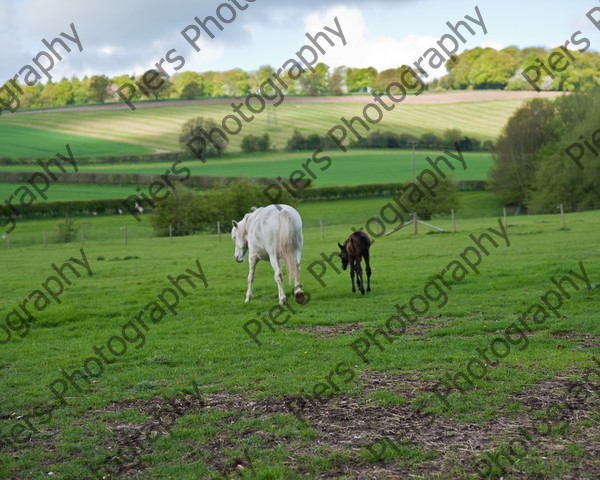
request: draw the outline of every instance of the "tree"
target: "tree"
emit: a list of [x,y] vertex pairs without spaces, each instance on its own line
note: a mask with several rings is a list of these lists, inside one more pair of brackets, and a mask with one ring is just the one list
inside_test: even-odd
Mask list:
[[225,96],[226,94],[223,84],[223,74],[220,72],[214,72],[210,71],[208,72],[204,72],[203,76],[204,80],[204,85],[205,95],[214,97]]
[[[383,71],[378,74],[371,84],[372,90],[379,93],[386,90],[390,83],[395,82],[405,85],[402,79],[402,73],[410,67],[403,65],[401,67],[397,68],[388,69]],[[414,75],[411,73],[409,73],[408,81],[410,85],[414,83]]]
[[326,92],[329,71],[329,67],[320,61],[314,68],[316,72],[305,72],[300,79],[303,93],[310,95],[320,95]]
[[197,193],[178,182],[176,188],[164,199],[157,202],[156,203],[149,221],[153,227],[156,236],[164,236],[169,234],[169,225],[174,236],[188,235],[193,232],[194,227],[198,226],[197,220],[193,215],[204,214],[210,216],[210,212],[201,211],[199,207],[199,201]]
[[555,110],[553,103],[546,99],[533,99],[525,104],[510,117],[497,142],[493,158],[493,166],[489,174],[489,178],[492,188],[505,202],[520,205],[527,205],[535,174],[536,160],[539,150],[552,139]]
[[[555,99],[556,115],[553,123],[554,131],[552,140],[540,150],[532,189],[530,205],[532,211],[543,213],[556,212],[556,206],[562,203],[566,211],[572,211],[597,208],[600,203],[600,158],[583,145],[582,136],[590,145],[593,144],[592,133],[596,131],[600,122],[600,92],[577,93]],[[567,150],[579,161],[577,165],[567,152]]]
[[260,151],[267,151],[270,147],[270,138],[268,134],[264,134],[264,135],[260,137],[252,135],[248,135],[244,137],[241,143],[241,147],[242,151],[246,153],[250,153]]
[[223,88],[225,95],[232,96],[244,96],[250,93],[250,77],[248,73],[238,68],[223,72],[222,77]]
[[[182,128],[182,132],[179,138],[179,142],[180,146],[184,152],[189,153],[190,147],[188,143],[192,142],[192,145],[201,153],[203,157],[220,157],[224,151],[227,145],[227,141],[218,134],[212,135],[212,139],[217,145],[207,139],[207,137],[213,128],[219,128],[216,122],[209,118],[201,117],[197,117],[187,121]],[[193,139],[197,137],[201,138],[205,142],[206,146],[202,146],[202,142],[198,140]]]
[[56,94],[55,92],[56,88],[55,84],[53,84],[51,80],[49,80],[40,95],[37,101],[35,106],[42,107],[49,107],[54,105]]
[[180,94],[180,98],[189,99],[193,99],[202,96],[202,87],[198,83],[194,82],[190,82],[182,89]]
[[191,99],[204,95],[204,77],[198,73],[194,72],[183,72],[175,74],[172,78],[172,83],[173,87],[171,97]]
[[74,96],[73,93],[73,85],[65,77],[59,83],[55,85],[54,95],[55,95],[54,105],[59,106],[67,105],[73,103]]
[[[272,77],[275,72],[274,68],[269,65],[263,65],[251,76],[250,83],[250,88],[253,93],[259,91],[260,85],[262,85],[268,78]],[[286,79],[283,80],[287,83]]]
[[110,79],[105,75],[96,75],[91,77],[89,85],[89,101],[97,103],[103,103],[108,94],[107,90],[110,83]]
[[[256,184],[248,180],[238,180],[238,181],[222,183],[206,193],[200,195],[179,183],[171,194],[163,200],[157,202],[150,219],[155,235],[160,236],[168,235],[170,224],[174,235],[188,235],[198,231],[216,233],[216,222],[221,221],[221,228],[226,229],[231,228],[231,220],[239,220],[254,207],[267,205],[272,202],[264,193],[264,186]],[[297,202],[288,192],[284,192],[281,199],[282,203],[293,205]]]
[[409,211],[418,213],[418,217],[424,220],[430,220],[434,214],[447,214],[451,212],[451,209],[457,210],[460,206],[457,188],[455,182],[450,178],[440,179],[434,191],[435,195],[426,194],[416,202],[410,202],[408,196],[404,195],[402,198],[405,205]]
[[286,145],[286,151],[292,152],[294,151],[305,150],[307,149],[306,144],[306,138],[301,134],[299,130],[294,130],[293,136],[289,139]]
[[337,95],[342,95],[344,92],[344,83],[345,73],[346,67],[340,66],[335,68],[329,76],[328,81],[327,88],[330,94]]
[[370,87],[377,76],[377,70],[371,66],[366,68],[348,68],[346,71],[346,83],[348,92],[367,92]]
[[20,85],[24,93],[20,96],[21,108],[28,108],[38,106],[39,98],[43,90],[43,86],[39,82],[35,85],[31,86],[25,85],[26,86]]
[[491,48],[486,48],[475,60],[472,65],[469,75],[471,85],[476,89],[503,89],[508,83],[518,65],[518,60],[507,52],[499,52]]

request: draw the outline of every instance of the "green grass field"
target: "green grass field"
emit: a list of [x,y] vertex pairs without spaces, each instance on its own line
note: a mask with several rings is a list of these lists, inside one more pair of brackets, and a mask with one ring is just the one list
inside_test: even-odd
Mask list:
[[[80,155],[121,155],[141,147],[171,151],[179,151],[178,140],[183,123],[193,117],[201,116],[213,118],[219,125],[224,116],[232,113],[232,106],[225,104],[166,106],[135,110],[94,110],[61,112],[57,110],[5,116],[0,117],[0,156],[49,156],[63,148],[75,135],[118,142],[117,144],[99,144],[97,153],[92,147]],[[494,140],[512,113],[522,104],[525,100],[498,100],[494,101],[424,105],[401,105],[387,114],[375,128],[419,135],[426,132],[440,133],[449,128],[460,128],[464,134],[483,140]],[[274,146],[282,150],[295,128],[304,133],[318,133],[323,135],[344,117],[349,118],[356,115],[362,115],[363,104],[303,103],[283,103],[274,110],[277,125],[273,117],[269,124],[269,113],[265,111],[250,122],[245,124],[241,133],[231,139],[228,148],[230,152],[239,152],[241,139],[248,134],[261,135],[268,132]],[[365,104],[371,102],[373,98],[365,97]],[[26,142],[16,140],[26,136]],[[13,137],[15,141],[6,141]]]
[[[82,200],[102,199],[125,198],[135,192],[136,186],[130,185],[125,186],[115,185],[97,185],[91,184],[87,185],[67,184],[54,184],[48,191],[49,197],[45,200],[40,197],[36,201],[59,201]],[[10,183],[0,182],[0,199],[7,199],[23,184],[17,183]]]
[[[458,234],[412,235],[408,230],[377,239],[372,247],[372,291],[364,296],[351,293],[348,272],[337,275],[330,266],[322,278],[325,288],[310,273],[310,265],[319,260],[380,207],[384,199],[300,204],[304,225],[302,285],[312,298],[304,306],[290,305],[295,311],[283,325],[263,326],[259,347],[242,328],[248,322],[278,308],[271,266],[262,261],[257,268],[253,304],[243,304],[248,266],[234,263],[232,240],[211,235],[179,238],[152,238],[146,220],[138,225],[129,216],[86,219],[89,238],[83,247],[93,274],[77,278],[67,269],[72,284],[42,312],[36,312],[27,333],[14,322],[11,341],[0,328],[2,385],[0,477],[82,479],[95,477],[146,479],[454,478],[596,478],[599,472],[598,391],[600,368],[591,357],[600,357],[598,315],[600,304],[599,217],[595,212],[567,214],[567,230],[561,230],[558,215],[509,217],[509,248],[502,239],[481,258],[478,275],[470,271],[463,280],[449,280],[446,303],[431,300],[429,309],[391,343],[378,334],[381,350],[372,343],[365,363],[349,345],[381,326],[396,312],[395,304],[405,304],[472,244],[469,235],[499,228],[497,218],[461,219]],[[580,271],[579,262],[584,264],[591,287],[577,279],[578,290],[570,286],[558,315],[530,325],[532,332],[519,335],[512,329],[510,353],[485,365],[486,374],[463,394],[453,390],[445,405],[433,392],[446,375],[463,372],[478,348],[486,348],[512,324],[553,285],[549,279]],[[50,266],[80,257],[80,243],[20,246],[16,239],[10,251],[0,243],[0,256],[4,270],[0,325],[6,325],[6,315],[55,272]],[[143,314],[148,330],[122,332],[122,328],[170,284],[168,278],[195,269],[198,259],[209,285],[197,280],[194,289],[184,283],[175,315],[167,312],[156,324]],[[59,405],[47,385],[82,366],[101,347],[111,360],[106,345],[114,335],[128,335],[128,350],[89,382],[79,379],[80,392],[69,383],[65,405]],[[486,453],[514,445],[513,463],[502,457],[503,471],[487,468]],[[127,222],[131,229],[130,245],[108,234]],[[21,222],[21,232],[36,232],[50,220]],[[314,386],[320,382],[335,384],[324,397],[313,397]],[[326,216],[325,238],[321,238],[318,219]],[[584,383],[578,395],[569,390],[577,380]],[[5,437],[16,434],[15,444]],[[97,364],[87,362],[97,374]]]
[[[308,165],[317,177],[312,184],[316,186],[329,186],[400,182],[410,180],[412,173],[412,154],[410,150],[388,149],[373,149],[369,150],[348,150],[345,154],[337,149],[321,154],[331,156],[331,165],[326,170],[321,171],[327,164],[323,162],[319,164],[312,163]],[[192,159],[184,162],[178,168],[189,167],[193,175],[264,177],[273,178],[280,177],[288,179],[294,170],[303,169],[302,165],[313,152],[286,153],[282,152],[227,156],[222,158],[207,159],[204,165],[200,160]],[[466,171],[458,161],[446,156],[456,168],[451,174],[458,180],[484,180],[492,163],[490,154],[481,152],[471,153],[463,153],[467,167]],[[172,162],[147,162],[149,163],[97,164],[80,166],[80,172],[129,173],[162,174],[172,166]],[[439,155],[445,155],[442,151],[416,150],[415,155],[415,171],[417,175],[424,169],[431,168],[425,157],[435,160]],[[2,168],[7,171],[38,171],[40,166],[10,165]],[[451,171],[443,162],[440,168],[445,172]],[[8,189],[0,183],[0,193]],[[49,188],[50,196],[56,185]],[[451,154],[457,155],[456,151],[452,149]],[[75,149],[72,154],[77,158]]]
[[[154,149],[143,145],[137,145],[133,142],[125,142],[96,138],[92,134],[91,136],[72,133],[61,133],[60,130],[32,128],[26,123],[22,125],[15,125],[5,124],[0,121],[0,137],[2,141],[0,149],[0,156],[17,158],[22,157],[51,157],[59,153],[65,155],[65,145],[69,144],[72,150],[80,156],[109,156],[117,153],[121,155],[154,153]],[[66,115],[60,120],[64,122],[71,122],[70,118]]]

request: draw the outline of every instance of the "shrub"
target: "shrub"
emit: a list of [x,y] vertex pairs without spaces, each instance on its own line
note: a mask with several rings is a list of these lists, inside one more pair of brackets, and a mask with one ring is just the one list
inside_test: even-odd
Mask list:
[[[211,119],[203,117],[197,117],[187,121],[183,126],[179,141],[180,146],[184,152],[188,152],[190,148],[189,143],[192,142],[193,147],[204,157],[220,157],[224,151],[227,145],[227,141],[222,137],[218,135],[211,136],[217,145],[216,147],[211,141],[207,141],[206,137],[214,128],[218,128],[217,123]],[[193,140],[197,137],[203,139],[205,143]]]
[[254,135],[248,135],[244,137],[241,143],[241,147],[242,151],[246,153],[250,153],[260,151],[267,151],[270,147],[270,138],[268,134],[263,134],[265,135],[259,137]]
[[[172,228],[172,234],[178,236],[191,234],[198,232],[216,233],[216,223],[220,220],[222,230],[230,230],[232,220],[239,220],[254,207],[266,206],[272,202],[263,194],[264,186],[243,179],[235,181],[224,182],[217,188],[200,195],[179,183],[174,192],[162,201],[157,202],[150,220],[156,236],[163,236],[168,235],[170,224]],[[286,192],[281,199],[281,203],[294,204],[295,200]]]
[[58,232],[57,230],[56,239],[57,241],[63,243],[70,243],[75,237],[77,230],[74,219],[66,217],[64,221],[58,223],[57,226]]

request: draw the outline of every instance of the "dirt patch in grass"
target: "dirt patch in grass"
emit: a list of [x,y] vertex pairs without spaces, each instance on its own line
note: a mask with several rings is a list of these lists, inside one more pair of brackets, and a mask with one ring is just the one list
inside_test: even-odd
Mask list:
[[343,334],[351,334],[359,332],[364,328],[362,324],[358,322],[354,322],[350,323],[338,323],[334,325],[318,325],[310,327],[292,328],[287,328],[287,330],[296,330],[313,334],[320,338],[331,338]]
[[577,340],[578,344],[576,348],[580,350],[585,349],[594,348],[600,346],[600,343],[597,336],[590,333],[582,332],[576,332],[573,331],[569,332],[551,332],[549,335],[553,338],[563,339],[567,339],[571,340],[573,339]]
[[[334,325],[320,325],[308,327],[294,328],[285,328],[288,330],[295,330],[313,334],[321,338],[332,338],[339,335],[346,334],[354,334],[362,331],[365,329],[373,330],[381,325],[372,326],[358,322],[350,323],[338,323]],[[403,334],[404,335],[425,336],[432,328],[442,328],[450,324],[451,318],[440,315],[436,316],[423,316],[419,317],[421,320],[407,326]],[[429,322],[427,321],[435,320],[435,322]]]
[[[598,384],[587,382],[578,384],[587,394],[578,393],[574,409],[561,409],[549,420],[558,433],[561,421],[567,425],[561,434],[538,435],[534,424],[555,406],[574,399],[573,386],[577,383],[562,377],[550,379],[511,396],[511,400],[525,406],[526,414],[506,415],[481,423],[462,422],[449,417],[426,414],[410,403],[423,392],[433,390],[435,384],[411,376],[368,371],[363,372],[359,380],[361,391],[357,396],[342,395],[330,398],[309,398],[290,396],[250,399],[240,394],[219,393],[196,397],[131,401],[110,404],[100,411],[92,412],[93,417],[130,408],[143,413],[150,419],[140,424],[130,424],[115,420],[113,424],[104,419],[112,434],[105,444],[109,450],[115,451],[115,457],[108,460],[120,478],[143,478],[145,467],[140,461],[141,454],[152,452],[155,447],[151,440],[169,432],[179,417],[190,414],[201,414],[210,410],[228,412],[228,416],[212,423],[218,429],[211,438],[200,446],[192,445],[185,461],[202,461],[227,478],[236,478],[236,471],[253,468],[249,456],[241,453],[244,439],[252,435],[264,449],[285,447],[289,453],[285,461],[287,466],[299,474],[321,479],[341,477],[356,479],[377,479],[421,477],[434,478],[475,478],[487,464],[481,460],[483,452],[496,450],[498,446],[516,438],[523,438],[523,431],[528,432],[532,451],[554,453],[563,451],[568,445],[577,444],[586,453],[577,460],[583,471],[600,473],[600,440],[597,429],[580,426],[581,421],[598,421]],[[308,429],[315,433],[313,439],[298,435],[282,436],[249,427],[241,432],[231,431],[229,427],[241,419],[272,419],[275,414],[294,415],[298,420],[298,430]],[[368,453],[367,446],[376,444],[381,449],[383,439],[403,444],[413,452],[393,459],[379,460]],[[382,404],[373,396],[377,392],[391,392],[407,400],[402,404]],[[325,462],[330,454],[338,454],[338,458],[317,474],[311,470],[311,459],[320,458]],[[532,478],[517,465],[505,465],[510,478]],[[579,477],[565,473],[564,479]]]

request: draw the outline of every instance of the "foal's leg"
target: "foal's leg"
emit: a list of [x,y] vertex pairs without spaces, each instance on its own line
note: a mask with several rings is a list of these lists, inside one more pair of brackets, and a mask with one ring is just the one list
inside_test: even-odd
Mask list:
[[279,303],[283,305],[286,303],[286,297],[283,286],[283,276],[280,265],[280,262],[276,254],[268,256],[270,257],[270,261],[274,271],[274,277],[278,287],[278,291]]
[[361,258],[362,257],[358,257],[356,261],[356,265],[357,281],[360,292],[364,295],[365,291],[364,288],[364,284],[362,275]]
[[352,291],[355,292],[356,292],[355,283],[354,284],[355,265],[354,260],[352,257],[350,260],[350,273],[352,285]]
[[367,277],[368,283],[367,291],[371,291],[370,286],[371,269],[370,266],[369,253],[367,252],[364,256],[365,260]]
[[252,285],[254,278],[255,271],[256,265],[259,260],[258,255],[249,255],[249,264],[248,287],[245,302],[247,303],[251,301],[252,295]]

